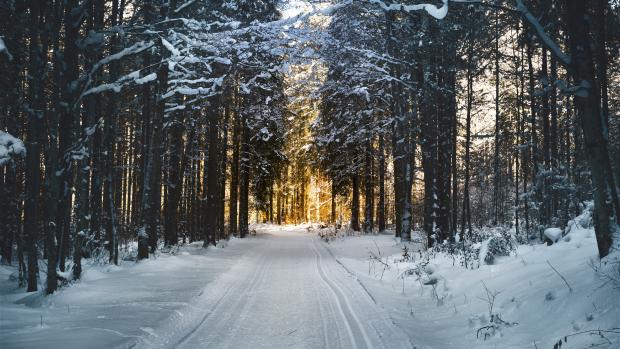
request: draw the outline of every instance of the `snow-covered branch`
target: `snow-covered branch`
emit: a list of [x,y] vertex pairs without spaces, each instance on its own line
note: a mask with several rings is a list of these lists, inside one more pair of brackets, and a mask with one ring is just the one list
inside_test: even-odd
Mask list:
[[12,161],[14,157],[24,157],[26,154],[26,149],[22,141],[8,133],[0,131],[0,166],[3,166],[7,164]]
[[401,3],[387,3],[382,0],[369,0],[369,2],[379,5],[383,10],[388,11],[399,11],[410,12],[419,11],[423,10],[433,17],[437,19],[444,19],[448,12],[448,0],[443,0],[443,4],[440,8],[432,4],[421,4],[405,5]]
[[[100,92],[108,90],[116,90],[120,91],[121,87],[117,86],[112,86],[117,83],[110,84],[106,87],[102,87],[98,91],[99,86],[94,88],[90,88],[92,81],[92,77],[94,73],[106,64],[122,59],[124,57],[142,52],[150,48],[154,45],[153,41],[146,42],[140,41],[131,46],[124,49],[116,53],[106,57],[97,62],[92,68],[86,77],[86,81],[82,89],[84,92],[81,93],[78,102],[86,95]],[[139,77],[134,76],[130,77],[135,79]]]
[[524,4],[522,0],[516,0],[516,9],[533,28],[543,43],[562,64],[567,68],[571,65],[571,58],[563,52],[557,44],[545,31],[543,27],[533,14],[529,10]]
[[10,62],[13,58],[13,57],[6,47],[5,43],[2,38],[1,36],[0,39],[0,53],[4,53],[7,57]]
[[120,78],[116,81],[112,83],[107,83],[99,85],[89,89],[83,93],[82,92],[81,98],[92,94],[96,94],[101,93],[107,91],[112,91],[118,94],[126,84],[132,82],[138,85],[141,85],[155,80],[157,76],[155,72],[142,77],[139,76],[140,71],[135,71]]
[[559,61],[565,68],[569,68],[571,61],[571,57],[564,53],[557,43],[546,33],[544,27],[538,20],[529,10],[522,0],[516,0],[516,6],[513,8],[503,6],[498,4],[486,2],[481,0],[450,0],[454,3],[477,5],[499,9],[522,16],[525,20],[534,30],[541,41]]
[[184,9],[186,8],[195,2],[197,0],[189,0],[187,1],[179,6],[179,7],[174,10],[175,15],[176,14],[180,12]]

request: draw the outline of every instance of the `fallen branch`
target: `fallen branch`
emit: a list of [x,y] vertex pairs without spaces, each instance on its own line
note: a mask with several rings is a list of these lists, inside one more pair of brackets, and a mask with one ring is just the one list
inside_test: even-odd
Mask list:
[[597,334],[605,333],[620,334],[620,327],[618,328],[612,328],[604,330],[599,329],[595,330],[586,330],[578,332],[565,336],[565,338],[583,334],[594,334],[599,335]]
[[[486,330],[495,330],[495,325],[487,325],[489,326],[484,326],[478,329],[476,334],[476,338],[478,339],[481,331]],[[484,339],[486,340],[491,334],[487,332],[485,332],[484,335]]]
[[586,330],[578,332],[565,336],[554,344],[554,349],[558,349],[562,347],[562,343],[567,343],[567,338],[584,334],[593,335],[598,336],[606,342],[606,344],[614,344],[603,334],[620,334],[620,328],[609,328],[611,329],[603,330],[600,329],[596,330]]
[[573,289],[572,288],[564,276],[557,271],[551,264],[547,259],[547,263],[551,268],[564,282],[568,288],[569,289],[569,293],[573,293]]

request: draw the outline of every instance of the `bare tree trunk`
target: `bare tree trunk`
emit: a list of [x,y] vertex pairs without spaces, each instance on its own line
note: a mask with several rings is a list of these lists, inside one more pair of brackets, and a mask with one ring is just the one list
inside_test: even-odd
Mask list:
[[40,165],[41,145],[43,141],[42,132],[44,128],[45,105],[44,100],[44,89],[42,79],[44,75],[45,55],[39,32],[42,28],[45,8],[41,8],[41,2],[34,0],[30,2],[31,23],[30,38],[30,59],[29,76],[30,108],[28,115],[26,150],[26,195],[24,209],[24,223],[25,251],[28,257],[28,283],[27,292],[37,291],[38,256],[37,240],[39,236],[39,216],[38,203],[40,191]]
[[[160,220],[161,210],[161,190],[163,135],[163,130],[165,103],[162,96],[164,95],[167,89],[168,79],[168,68],[167,64],[163,63],[158,67],[157,74],[156,107],[153,114],[152,127],[148,148],[148,162],[144,179],[144,186],[142,200],[142,217],[143,235],[139,236],[139,248],[138,259],[148,258],[149,252],[154,253],[157,247],[158,235],[158,228]],[[144,243],[148,241],[148,250],[144,250]],[[142,241],[142,248],[140,248],[140,241]]]
[[206,201],[206,211],[205,234],[203,246],[206,247],[210,243],[215,244],[216,234],[216,227],[218,196],[219,198],[218,182],[220,174],[220,165],[218,153],[220,150],[219,141],[219,136],[220,96],[212,97],[211,103],[208,108],[208,113],[207,118],[209,126],[208,140],[209,144],[209,149],[207,163],[206,165],[208,170],[207,178]]
[[551,216],[550,211],[549,182],[547,172],[550,168],[550,124],[549,119],[550,115],[549,92],[548,57],[547,50],[543,49],[542,56],[541,78],[543,85],[542,87],[544,91],[542,98],[542,104],[541,115],[543,126],[543,155],[544,173],[540,175],[542,188],[541,189],[541,203],[540,222],[545,225],[549,225]]
[[[178,242],[178,220],[179,212],[178,208],[183,184],[182,179],[183,169],[184,164],[181,159],[187,157],[183,153],[183,136],[184,130],[182,113],[177,113],[172,121],[172,125],[169,126],[169,132],[168,137],[170,145],[169,175],[168,186],[168,198],[164,209],[165,213],[165,243],[167,246],[176,245]],[[192,141],[188,139],[188,143]]]
[[239,182],[239,159],[241,135],[241,118],[239,110],[239,96],[236,96],[235,105],[237,106],[235,109],[232,146],[233,150],[231,166],[231,175],[229,195],[230,195],[229,202],[229,234],[234,236],[237,235],[238,221],[238,196]]
[[500,204],[499,196],[500,176],[500,129],[501,125],[500,106],[500,84],[499,41],[500,36],[499,27],[499,13],[495,13],[495,19],[494,58],[495,70],[494,68],[495,91],[495,120],[494,143],[493,174],[493,218],[492,225],[497,225],[499,216]]
[[464,161],[465,169],[464,179],[463,200],[460,237],[462,242],[465,236],[466,223],[468,228],[468,237],[472,232],[471,221],[469,183],[470,181],[470,168],[471,128],[471,117],[473,105],[473,76],[472,67],[473,51],[472,45],[470,42],[468,50],[466,74],[467,84],[467,102],[466,111],[465,134],[465,157]]
[[[405,153],[407,146],[405,136],[409,132],[406,128],[406,122],[404,102],[402,88],[399,83],[393,82],[390,89],[391,93],[390,107],[390,111],[394,120],[392,127],[392,142],[394,177],[394,192],[395,200],[394,204],[395,222],[395,235],[402,238],[403,226],[403,222],[410,214],[406,204],[407,200],[405,191],[406,173],[406,163],[409,157]],[[386,50],[389,55],[393,57],[396,55],[396,45],[393,28],[396,13],[389,10],[386,14]],[[399,64],[394,63],[390,65],[390,75],[398,79],[401,74]]]
[[[385,209],[385,173],[386,169],[384,136],[381,133],[379,140],[379,167],[378,171],[379,173],[379,199],[377,208],[378,216],[378,226],[379,232],[384,232],[386,228]],[[335,208],[334,206],[332,215],[335,217]]]
[[227,95],[225,101],[224,118],[222,127],[223,137],[220,149],[220,176],[218,186],[219,193],[218,198],[218,224],[217,233],[218,238],[226,237],[225,230],[225,212],[226,176],[226,171],[228,160],[228,145],[229,123],[231,115],[231,103],[233,103],[232,94],[232,90],[224,90]]
[[241,120],[243,131],[243,140],[241,144],[241,150],[240,154],[241,158],[240,162],[239,199],[239,234],[240,238],[244,238],[249,233],[249,198],[250,164],[249,141],[249,130],[243,119]]
[[57,232],[59,262],[60,270],[65,272],[65,259],[69,249],[72,194],[71,190],[74,176],[70,151],[75,138],[74,129],[79,116],[79,107],[76,102],[77,98],[76,93],[71,87],[78,78],[78,51],[77,42],[79,38],[80,23],[79,19],[82,14],[78,9],[79,4],[77,0],[71,0],[66,3],[65,14],[65,33],[63,58],[64,56],[64,70],[62,76],[62,85],[60,109],[60,122],[62,126],[59,131],[59,152],[61,164],[60,185],[60,193],[58,205]]
[[[152,216],[151,205],[151,184],[154,168],[152,163],[156,145],[152,142],[154,127],[157,119],[152,107],[152,100],[151,85],[147,83],[143,85],[142,92],[142,112],[143,116],[142,139],[142,171],[141,186],[137,185],[140,191],[139,194],[141,198],[139,215],[138,248],[138,260],[149,258],[149,249],[152,239],[152,235],[156,233],[156,222]],[[155,11],[152,0],[145,0],[143,6],[144,23],[148,25],[154,20]],[[147,72],[151,65],[151,52],[145,52],[143,60],[143,67]]]
[[605,135],[605,120],[601,110],[599,88],[594,69],[594,60],[590,47],[589,26],[583,14],[587,12],[586,2],[579,0],[567,0],[566,22],[569,29],[572,73],[574,80],[584,92],[575,94],[575,104],[581,116],[581,122],[592,180],[595,212],[594,216],[595,230],[600,258],[607,256],[613,244],[613,232],[618,229],[620,222],[620,207],[610,163],[607,139]]
[[364,233],[371,233],[374,227],[373,216],[373,206],[372,202],[373,192],[372,169],[373,161],[372,152],[373,152],[371,140],[367,140],[365,156],[364,183],[365,188],[364,219]]
[[352,178],[352,196],[351,211],[351,215],[350,228],[355,231],[360,231],[359,217],[360,205],[359,175],[353,173]]
[[[116,182],[118,179],[116,175],[114,159],[118,118],[117,96],[114,94],[110,94],[108,102],[108,110],[104,117],[103,146],[104,150],[102,154],[103,174],[103,219],[106,232],[107,246],[109,253],[109,262],[118,265],[118,236],[117,231],[118,227],[116,207]],[[110,20],[113,27],[119,24],[123,9],[119,8],[119,4],[118,0],[114,0],[112,4],[112,11]],[[118,78],[120,71],[120,66],[118,62],[111,62],[109,70],[110,80],[114,81]],[[114,34],[110,40],[110,46],[115,47],[118,43],[118,37]]]
[[337,195],[336,190],[336,186],[332,179],[331,190],[331,206],[330,223],[335,224],[336,224],[336,199]]
[[[90,230],[93,237],[91,249],[101,247],[102,238],[101,236],[102,198],[104,168],[103,143],[102,145],[104,122],[105,118],[103,114],[102,98],[95,96],[87,96],[91,106],[89,113],[97,125],[92,136],[91,145],[91,159],[90,170],[91,174],[90,189],[90,197],[89,201],[90,207],[89,216]],[[98,33],[103,31],[104,21],[104,10],[105,12],[104,0],[94,0],[92,13],[93,21],[93,25],[92,30]],[[102,44],[90,50],[94,53],[91,58],[93,63],[99,61],[102,55],[103,48]],[[102,72],[98,71],[93,75],[93,80],[97,83],[101,83],[103,79]]]

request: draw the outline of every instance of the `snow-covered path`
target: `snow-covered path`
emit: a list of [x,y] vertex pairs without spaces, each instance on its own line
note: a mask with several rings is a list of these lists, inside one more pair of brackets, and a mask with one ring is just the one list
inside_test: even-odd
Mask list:
[[221,277],[205,286],[204,292],[186,309],[182,309],[153,331],[154,334],[128,346],[143,348],[161,347],[168,348],[370,348],[412,348],[409,340],[357,281],[336,260],[314,234],[307,234],[303,228],[269,228],[254,239],[261,241]]
[[[326,244],[318,239],[317,230],[307,231],[305,226],[259,226],[257,236],[204,249],[199,242],[183,246],[173,254],[163,253],[140,263],[125,261],[119,266],[91,264],[80,281],[49,296],[17,289],[5,265],[0,270],[0,306],[0,348],[54,349],[59,348],[232,348],[287,348],[414,348],[445,349],[457,348],[500,348],[553,347],[558,339],[579,331],[585,334],[571,339],[571,349],[593,345],[617,349],[620,339],[617,335],[598,338],[589,334],[589,330],[618,328],[620,309],[616,290],[601,287],[601,278],[591,270],[596,253],[594,233],[591,229],[576,229],[555,245],[521,245],[514,255],[499,258],[495,264],[466,270],[449,255],[438,255],[426,262],[416,253],[410,261],[402,262],[402,243],[389,234],[344,236]],[[488,325],[488,304],[484,300],[484,285],[499,294],[494,310],[511,324],[497,329],[497,333],[489,338],[477,338],[478,329]],[[427,263],[426,267],[439,281],[436,286],[424,285],[415,275],[402,279],[403,271],[419,262]],[[373,268],[367,257],[372,251],[390,264],[390,269]],[[562,279],[548,265],[555,265],[567,280]],[[416,251],[414,242],[409,251]]]

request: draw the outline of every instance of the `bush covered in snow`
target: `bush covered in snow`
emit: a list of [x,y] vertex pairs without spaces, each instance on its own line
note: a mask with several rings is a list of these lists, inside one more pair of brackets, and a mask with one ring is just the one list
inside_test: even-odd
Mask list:
[[493,264],[496,257],[503,256],[508,256],[512,253],[516,251],[517,243],[513,236],[507,231],[502,231],[496,233],[485,241],[482,244],[479,255],[481,260],[482,261],[487,264]]
[[10,162],[16,157],[24,157],[26,153],[26,149],[22,141],[8,133],[0,131],[0,167]]
[[515,252],[517,247],[520,242],[511,229],[499,226],[497,227],[486,227],[475,229],[463,240],[451,243],[446,241],[442,244],[437,244],[430,249],[427,253],[432,257],[440,253],[452,255],[456,261],[458,259],[461,265],[469,269],[473,269],[478,267],[482,264],[493,264],[496,257],[504,256],[508,256]]

